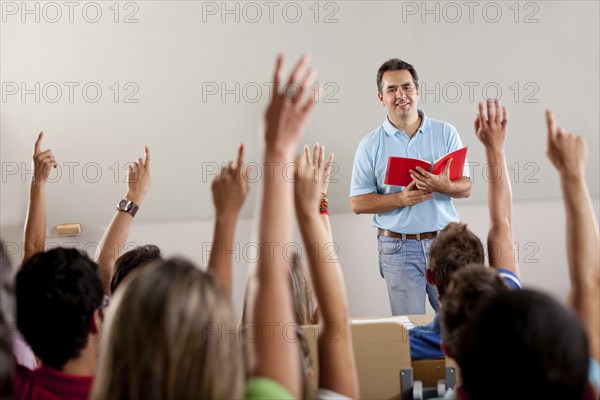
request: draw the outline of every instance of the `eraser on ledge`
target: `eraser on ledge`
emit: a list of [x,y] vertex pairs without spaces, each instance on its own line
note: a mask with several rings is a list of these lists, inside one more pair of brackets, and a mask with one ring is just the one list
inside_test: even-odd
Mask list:
[[60,224],[56,226],[56,231],[59,236],[64,235],[77,235],[81,233],[82,232],[81,225],[82,224],[76,223],[72,223],[68,224]]

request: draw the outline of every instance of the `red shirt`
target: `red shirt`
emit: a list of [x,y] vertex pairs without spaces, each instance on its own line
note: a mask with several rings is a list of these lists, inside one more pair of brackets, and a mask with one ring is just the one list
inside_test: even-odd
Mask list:
[[33,371],[18,365],[13,390],[13,398],[16,400],[87,400],[89,396],[93,380],[92,376],[83,377],[67,375],[57,370],[42,365]]

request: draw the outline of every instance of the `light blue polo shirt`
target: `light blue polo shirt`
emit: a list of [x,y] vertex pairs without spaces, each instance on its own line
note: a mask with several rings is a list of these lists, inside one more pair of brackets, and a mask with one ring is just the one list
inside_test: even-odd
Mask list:
[[[402,131],[395,128],[387,118],[383,124],[362,139],[358,146],[354,160],[351,183],[350,197],[372,193],[387,194],[400,192],[405,188],[383,184],[389,156],[415,158],[435,162],[446,154],[463,147],[461,140],[455,127],[448,123],[428,118],[422,110],[417,110],[423,121],[417,132],[410,138]],[[442,230],[448,223],[459,221],[459,217],[450,197],[439,193],[434,193],[432,198],[412,206],[403,207],[383,213],[373,215],[373,226],[386,229],[399,233],[412,234]],[[466,161],[462,176],[470,177]]]

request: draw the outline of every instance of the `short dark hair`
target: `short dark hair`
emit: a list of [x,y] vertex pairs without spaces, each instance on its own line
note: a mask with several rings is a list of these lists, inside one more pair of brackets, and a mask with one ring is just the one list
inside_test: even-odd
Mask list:
[[510,290],[502,278],[495,269],[487,267],[481,264],[469,264],[462,269],[454,273],[446,290],[443,305],[440,311],[440,320],[442,327],[442,333],[445,345],[450,357],[455,358],[459,357],[460,342],[462,338],[465,325],[485,301],[493,296]]
[[415,85],[417,89],[419,88],[418,77],[417,71],[415,69],[412,65],[400,59],[396,58],[392,58],[382,64],[378,70],[377,75],[377,87],[379,92],[382,93],[382,81],[384,73],[388,71],[392,71],[405,70],[409,71],[411,75]]
[[35,353],[47,367],[60,370],[68,360],[78,357],[80,353],[87,345],[94,311],[101,307],[103,299],[102,285],[98,272],[97,264],[85,254],[76,249],[57,248],[46,252],[35,254],[24,263],[16,278],[17,318],[17,326]]
[[8,397],[12,396],[13,390],[14,360],[12,345],[12,338],[9,332],[10,328],[8,324],[14,323],[14,290],[11,264],[5,249],[4,244],[0,239],[0,337],[0,393]]
[[461,370],[464,390],[471,399],[503,400],[509,398],[534,399],[583,399],[588,388],[589,346],[585,332],[578,318],[561,304],[548,295],[532,290],[513,290],[494,296],[484,303],[467,325],[462,340],[460,355],[456,360]]
[[450,223],[443,229],[433,242],[430,248],[428,269],[429,268],[434,279],[440,298],[442,298],[451,279],[453,274],[458,270],[471,263],[480,264],[484,263],[485,256],[482,242],[473,232],[469,230],[466,224],[460,223]]
[[156,245],[147,245],[141,246],[126,252],[117,259],[114,266],[113,273],[110,284],[111,293],[114,293],[116,289],[123,279],[132,271],[138,268],[146,265],[154,261],[162,259],[162,255],[160,250]]

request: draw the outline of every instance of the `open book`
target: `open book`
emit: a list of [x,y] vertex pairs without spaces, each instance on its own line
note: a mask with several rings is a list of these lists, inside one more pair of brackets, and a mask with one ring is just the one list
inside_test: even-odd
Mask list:
[[384,183],[388,185],[403,186],[408,186],[412,180],[409,170],[415,170],[417,165],[435,175],[439,175],[444,169],[449,160],[453,159],[449,172],[451,181],[459,179],[463,176],[463,172],[468,147],[464,147],[447,154],[438,160],[434,162],[411,158],[397,157],[389,156],[387,169]]

